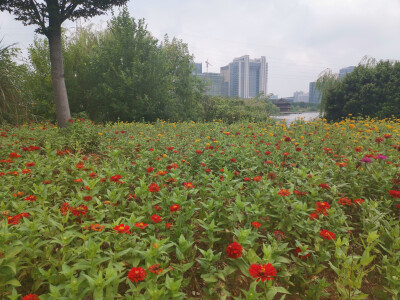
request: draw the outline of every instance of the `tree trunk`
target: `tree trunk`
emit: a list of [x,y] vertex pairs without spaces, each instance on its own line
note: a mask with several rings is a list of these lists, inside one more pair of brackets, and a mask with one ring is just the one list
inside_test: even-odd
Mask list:
[[50,54],[52,85],[56,108],[56,115],[58,126],[61,128],[66,127],[68,120],[71,118],[69,105],[68,100],[67,92],[65,84],[64,71],[62,49],[61,30],[61,26],[58,28],[52,28],[51,32],[48,34]]

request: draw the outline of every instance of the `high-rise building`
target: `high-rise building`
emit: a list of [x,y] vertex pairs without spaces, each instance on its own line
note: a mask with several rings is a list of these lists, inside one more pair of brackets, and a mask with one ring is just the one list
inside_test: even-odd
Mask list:
[[339,70],[339,78],[343,78],[344,77],[349,73],[353,72],[353,71],[355,67],[356,66],[348,66],[350,67],[343,68]]
[[228,92],[228,97],[235,97],[247,99],[256,97],[260,93],[267,95],[268,64],[266,62],[265,55],[258,59],[250,59],[248,54],[235,59],[230,63],[228,65],[221,68],[221,74],[224,79],[224,92]]
[[316,88],[316,82],[310,82],[309,87],[309,103],[320,103],[321,99],[320,98],[320,94],[318,90]]
[[204,73],[196,75],[206,83],[206,94],[212,96],[223,96],[223,92],[224,80],[223,76],[219,73]]
[[202,74],[202,63],[193,63],[193,74]]
[[295,91],[293,95],[294,101],[295,102],[309,102],[309,93],[305,93],[302,91],[296,91],[296,93]]

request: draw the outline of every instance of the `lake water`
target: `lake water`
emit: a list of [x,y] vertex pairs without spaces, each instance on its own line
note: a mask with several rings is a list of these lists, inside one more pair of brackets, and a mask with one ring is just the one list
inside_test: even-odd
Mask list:
[[286,123],[289,124],[293,122],[297,119],[302,119],[306,121],[310,121],[311,120],[319,117],[319,112],[306,112],[302,113],[299,113],[287,114],[279,116],[270,116],[274,119],[279,120],[286,120]]

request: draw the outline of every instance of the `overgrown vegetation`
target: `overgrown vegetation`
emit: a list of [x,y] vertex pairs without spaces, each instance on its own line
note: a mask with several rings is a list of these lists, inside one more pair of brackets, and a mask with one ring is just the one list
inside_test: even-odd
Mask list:
[[396,61],[379,61],[369,58],[364,58],[362,62],[350,73],[341,79],[329,70],[322,74],[317,83],[318,87],[322,93],[321,107],[324,111],[326,118],[331,121],[336,121],[350,114],[361,117],[365,116],[383,118],[400,117],[400,62]]
[[0,299],[7,299],[54,299],[285,299],[398,299],[400,288],[400,142],[400,120],[348,119],[336,123],[317,120],[309,123],[299,120],[289,126],[283,123],[239,122],[228,124],[221,122],[177,122],[94,124],[88,120],[76,119],[63,131],[48,123],[1,127],[0,133]]

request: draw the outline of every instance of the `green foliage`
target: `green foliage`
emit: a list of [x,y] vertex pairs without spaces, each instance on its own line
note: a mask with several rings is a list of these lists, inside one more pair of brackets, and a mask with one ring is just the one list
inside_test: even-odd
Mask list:
[[[197,120],[201,107],[199,101],[203,88],[202,84],[192,73],[192,63],[193,57],[189,54],[187,45],[176,39],[169,40],[167,35],[162,43],[153,37],[147,29],[144,20],[137,21],[129,16],[128,10],[124,9],[118,15],[114,15],[104,32],[96,32],[92,27],[81,29],[69,36],[64,33],[64,55],[66,84],[69,91],[69,101],[72,114],[84,112],[94,121],[128,121],[137,120],[154,121],[158,119],[185,120]],[[54,110],[51,98],[50,64],[48,54],[45,50],[48,46],[47,42],[43,40],[36,40],[30,51],[31,62],[33,66],[32,85],[41,80],[45,84],[32,86],[32,90],[38,103],[35,109],[37,113]],[[53,113],[46,113],[44,117],[48,117]]]
[[328,74],[326,74],[318,80],[322,83],[322,106],[325,112],[325,117],[329,120],[337,120],[350,114],[354,116],[365,116],[383,118],[400,117],[400,62],[384,61],[376,62],[370,59],[359,64],[352,73],[347,74],[343,79],[339,79]]
[[236,121],[243,120],[266,121],[270,115],[279,114],[279,108],[265,99],[260,99],[256,98],[252,99],[226,98],[224,97],[204,96],[201,102],[203,107],[203,112],[202,119],[208,121],[219,120],[223,120],[224,122],[231,123]]
[[28,110],[28,103],[25,92],[26,92],[26,88],[24,85],[24,78],[27,72],[26,66],[17,64],[15,60],[20,50],[11,46],[2,46],[0,41],[0,122],[7,122],[17,124],[28,120],[30,116]]

